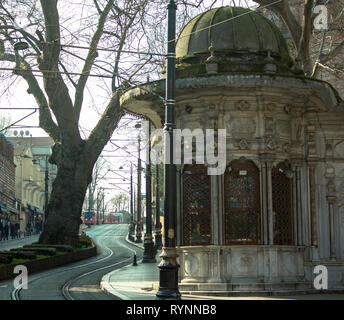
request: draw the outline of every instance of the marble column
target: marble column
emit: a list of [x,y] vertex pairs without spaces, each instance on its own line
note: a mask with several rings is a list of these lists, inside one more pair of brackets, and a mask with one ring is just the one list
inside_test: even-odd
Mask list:
[[268,201],[267,192],[267,180],[266,182],[267,174],[266,163],[264,162],[262,163],[261,164],[261,190],[262,198],[261,196],[262,202],[261,200],[262,206],[262,219],[261,223],[262,227],[262,244],[266,245],[269,244],[268,220],[267,199]]
[[330,260],[336,260],[335,245],[334,223],[334,205],[337,199],[335,192],[335,186],[332,180],[328,184],[328,188],[327,199],[329,211],[329,228],[330,248]]
[[274,240],[273,219],[273,212],[272,191],[272,177],[271,173],[272,167],[272,162],[267,160],[266,165],[266,169],[267,173],[266,178],[267,184],[266,182],[267,188],[266,187],[267,195],[267,202],[268,222],[268,242],[269,246],[274,244]]
[[219,221],[219,189],[218,180],[219,176],[212,176],[210,177],[211,183],[211,244],[215,245],[219,245],[220,244]]
[[294,238],[294,242],[293,240],[294,245],[299,245],[299,246],[303,245],[302,234],[302,196],[301,173],[301,162],[297,160],[292,160],[293,180],[293,204]]
[[310,220],[311,238],[310,236],[311,244],[312,246],[317,247],[318,243],[317,230],[317,222],[316,201],[316,194],[315,173],[315,164],[311,164],[309,167],[309,176],[308,174],[309,180],[310,201]]
[[176,199],[177,203],[176,204],[176,209],[177,213],[176,218],[177,231],[176,238],[176,244],[177,246],[181,246],[183,241],[182,238],[183,231],[182,228],[183,223],[182,222],[182,200],[183,202],[182,195],[182,190],[181,192],[182,186],[182,180],[181,167],[180,165],[176,165],[176,192],[177,190]]

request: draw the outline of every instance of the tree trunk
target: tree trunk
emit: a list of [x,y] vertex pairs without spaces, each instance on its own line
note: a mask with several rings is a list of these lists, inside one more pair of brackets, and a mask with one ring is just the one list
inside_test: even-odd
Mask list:
[[79,243],[79,229],[81,222],[81,217],[82,207],[87,188],[91,181],[93,164],[89,158],[74,152],[63,152],[64,156],[62,157],[63,161],[55,161],[51,159],[49,160],[56,164],[58,168],[57,175],[54,181],[51,195],[48,206],[45,211],[45,220],[42,234],[39,239],[39,243],[44,244],[68,244],[77,247]]

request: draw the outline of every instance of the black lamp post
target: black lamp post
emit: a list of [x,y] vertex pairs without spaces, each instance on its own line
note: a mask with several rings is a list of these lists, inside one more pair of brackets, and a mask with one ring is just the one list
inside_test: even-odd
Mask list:
[[147,138],[148,144],[147,152],[146,171],[146,230],[144,238],[144,250],[142,263],[147,263],[156,262],[155,255],[154,244],[152,234],[152,212],[151,181],[151,174],[150,151],[151,151],[150,144],[150,135],[151,131],[150,122],[148,119],[148,140]]
[[104,224],[105,220],[105,216],[104,218],[105,214],[105,190],[103,187],[102,191],[103,189],[102,198],[103,209],[102,212],[103,210],[102,220],[102,224]]
[[132,168],[132,164],[131,162],[130,169],[130,222],[129,233],[128,237],[130,241],[134,241],[133,235],[135,232],[134,216],[133,199],[133,175]]
[[[175,52],[176,20],[176,11],[177,7],[174,0],[170,0],[167,7],[168,11],[168,39],[167,56],[166,91],[165,124],[164,128],[165,144],[164,142],[165,159],[169,159],[169,163],[165,163],[164,167],[165,173],[165,182],[164,186],[165,190],[164,217],[164,239],[165,243],[160,256],[163,259],[159,265],[160,273],[159,289],[156,295],[158,299],[180,299],[181,297],[178,287],[178,270],[179,266],[176,259],[178,256],[176,252],[176,234],[175,230],[176,226],[176,166],[173,162],[174,145],[173,142],[173,131],[175,128],[175,117],[174,113],[175,99]],[[166,143],[168,138],[170,143]]]
[[160,250],[162,247],[161,225],[160,220],[160,198],[159,179],[159,165],[157,161],[156,164],[156,201],[155,224],[155,246],[156,250]]
[[28,43],[27,43],[23,41],[19,41],[19,42],[14,43],[13,47],[15,51],[18,51],[28,49],[29,47]]
[[[137,170],[138,178],[137,197],[137,219],[136,234],[136,238],[135,242],[138,243],[142,243],[142,228],[141,205],[141,167],[140,150],[140,146],[141,138],[139,134],[138,139],[138,165]],[[140,128],[139,124],[138,123],[135,127]]]

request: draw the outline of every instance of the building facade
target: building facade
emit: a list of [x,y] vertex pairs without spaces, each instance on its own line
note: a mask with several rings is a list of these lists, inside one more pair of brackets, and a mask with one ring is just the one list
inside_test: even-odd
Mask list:
[[[181,32],[176,46],[177,68],[175,117],[176,128],[205,131],[212,128],[217,134],[214,144],[206,147],[204,153],[209,152],[209,147],[225,156],[225,168],[218,174],[209,175],[209,168],[214,167],[214,163],[197,161],[177,163],[177,224],[176,237],[180,264],[179,277],[181,290],[230,290],[312,289],[315,265],[325,265],[328,269],[330,287],[344,287],[344,107],[335,90],[327,82],[306,78],[291,59],[283,36],[275,25],[258,13],[243,8],[223,7],[208,11],[192,19]],[[165,81],[161,80],[128,90],[121,97],[122,107],[130,112],[143,115],[151,120],[157,129],[164,122],[164,103],[159,97],[164,93]],[[184,141],[182,153],[191,150],[195,160],[197,144]],[[225,131],[225,144],[220,146],[215,141]]]
[[0,213],[5,216],[9,218],[13,222],[18,220],[18,216],[17,203],[15,193],[15,171],[16,167],[14,161],[14,157],[13,144],[0,132]]
[[48,159],[51,153],[52,141],[50,137],[11,137],[10,139],[14,146],[15,161],[16,167],[16,185],[15,192],[18,200],[21,220],[20,227],[22,232],[27,231],[28,223],[33,229],[37,221],[40,223],[44,220],[44,213],[46,198],[49,198],[52,187],[53,180],[55,179],[57,171],[56,166],[49,164]]

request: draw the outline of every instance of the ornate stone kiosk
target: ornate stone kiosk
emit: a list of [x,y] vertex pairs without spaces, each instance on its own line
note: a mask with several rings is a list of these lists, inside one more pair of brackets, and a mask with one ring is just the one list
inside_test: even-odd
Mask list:
[[[177,129],[226,129],[226,169],[222,175],[208,175],[207,163],[182,164],[178,166],[177,187],[178,226],[177,237],[180,267],[180,291],[263,290],[298,289],[313,288],[314,266],[323,264],[328,268],[329,288],[344,287],[344,108],[335,90],[326,82],[307,78],[294,64],[282,35],[271,22],[258,13],[243,8],[223,7],[208,11],[192,19],[181,32],[177,44],[176,119]],[[165,79],[126,90],[121,99],[122,107],[132,113],[140,114],[150,119],[157,129],[161,127],[164,116],[164,104],[161,98],[164,94]],[[195,150],[195,144],[183,146]]]

